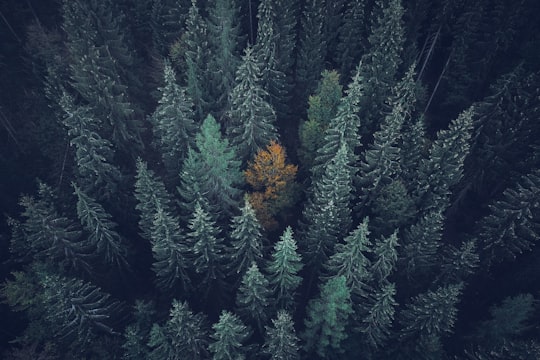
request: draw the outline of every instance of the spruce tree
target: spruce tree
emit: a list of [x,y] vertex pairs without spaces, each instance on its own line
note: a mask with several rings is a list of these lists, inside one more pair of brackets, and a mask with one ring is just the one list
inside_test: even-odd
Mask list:
[[241,321],[238,317],[229,311],[223,310],[219,318],[219,321],[212,326],[214,331],[211,337],[212,340],[209,346],[209,349],[212,355],[212,360],[242,360],[247,359],[245,355],[246,351],[242,347],[244,342],[246,341],[250,334],[248,329]]
[[244,274],[248,267],[253,263],[261,264],[262,259],[263,241],[262,228],[257,219],[255,212],[250,203],[247,196],[244,201],[244,205],[241,209],[241,214],[232,219],[230,238],[231,244],[228,255],[230,272],[233,274]]
[[236,299],[237,313],[247,322],[253,324],[256,329],[262,334],[264,326],[269,318],[270,297],[269,282],[260,271],[256,263],[252,263],[243,276],[240,286],[237,293]]
[[373,247],[374,260],[372,264],[371,271],[373,277],[376,283],[381,283],[387,280],[387,279],[395,269],[397,260],[397,251],[398,243],[397,230],[389,236],[382,237],[376,241]]
[[154,262],[152,267],[156,277],[156,283],[159,289],[165,293],[176,289],[177,285],[185,294],[189,291],[191,286],[191,281],[188,273],[191,263],[188,259],[189,254],[188,252],[189,246],[186,242],[185,236],[180,228],[178,219],[158,206],[154,219],[150,235]]
[[164,86],[158,89],[161,95],[158,105],[154,112],[149,119],[152,124],[154,136],[154,146],[160,152],[163,163],[168,172],[169,177],[177,177],[180,172],[182,161],[186,155],[188,147],[194,145],[193,139],[196,132],[196,126],[194,121],[193,104],[191,100],[187,96],[185,90],[180,87],[176,82],[176,76],[174,70],[168,62],[164,63]]
[[452,283],[464,281],[471,275],[474,274],[479,265],[479,256],[477,248],[476,241],[472,240],[464,241],[459,248],[450,245],[446,245],[441,258],[440,273],[437,280],[443,283]]
[[189,0],[152,0],[152,7],[150,15],[150,22],[154,46],[161,56],[167,56],[173,44],[180,39],[184,31],[185,24],[191,4]]
[[296,335],[292,317],[285,310],[280,310],[277,314],[276,318],[272,320],[272,327],[266,326],[265,342],[263,346],[263,352],[268,355],[270,360],[297,360],[300,358],[299,351],[299,339]]
[[148,346],[149,338],[153,320],[156,312],[154,308],[154,304],[150,301],[136,300],[133,309],[134,321],[125,328],[124,333],[124,343],[121,345],[124,351],[123,354],[122,359],[127,360],[133,360],[148,359],[150,350]]
[[395,284],[388,282],[383,282],[381,286],[369,295],[366,307],[365,314],[359,327],[362,334],[363,340],[373,348],[382,348],[390,336],[397,304],[395,300],[396,293]]
[[72,97],[65,92],[60,101],[60,105],[65,114],[64,124],[68,129],[68,135],[71,137],[70,144],[75,147],[75,158],[80,186],[88,194],[101,200],[110,199],[117,193],[119,184],[122,178],[121,172],[113,162],[114,153],[113,146],[109,141],[101,137],[98,131],[101,126],[101,122],[90,110],[87,106],[76,106]]
[[231,93],[230,99],[231,107],[228,113],[231,123],[230,125],[229,136],[231,143],[237,147],[238,155],[244,160],[252,158],[258,150],[263,148],[272,140],[276,140],[278,136],[275,126],[276,116],[272,107],[267,101],[267,92],[262,88],[261,81],[261,74],[260,65],[254,55],[251,48],[247,47],[241,64],[236,72],[236,84]]
[[343,352],[342,342],[348,338],[347,329],[350,316],[353,312],[350,296],[350,291],[346,284],[346,278],[343,276],[338,276],[330,279],[322,285],[319,296],[309,302],[307,309],[307,317],[305,320],[305,330],[302,336],[305,341],[305,350],[309,353],[315,352],[320,358],[327,358],[332,354],[338,354]]
[[301,257],[297,252],[297,247],[296,242],[293,236],[293,230],[288,226],[274,246],[272,254],[272,258],[268,264],[267,269],[270,285],[276,300],[276,304],[278,308],[290,310],[294,309],[295,297],[295,293],[302,281],[302,278],[299,273],[303,266],[301,261]]
[[74,192],[77,197],[77,213],[79,220],[85,231],[89,234],[87,240],[95,249],[96,253],[100,258],[104,258],[106,263],[118,266],[123,266],[127,265],[126,257],[127,253],[127,249],[120,234],[116,230],[117,224],[112,220],[112,216],[97,202],[89,196],[73,182]]

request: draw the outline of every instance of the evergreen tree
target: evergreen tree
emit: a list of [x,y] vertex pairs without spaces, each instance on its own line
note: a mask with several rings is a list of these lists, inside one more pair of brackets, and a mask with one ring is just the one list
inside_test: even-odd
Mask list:
[[114,155],[113,145],[107,140],[103,138],[99,135],[98,130],[102,124],[92,113],[88,107],[78,107],[74,104],[73,98],[69,95],[65,93],[59,103],[66,115],[63,121],[68,130],[68,135],[71,137],[70,144],[75,147],[75,159],[77,167],[79,182],[86,193],[99,199],[109,199],[118,192],[118,186],[122,176],[120,170],[112,163]]
[[453,120],[450,124],[448,129],[442,130],[437,133],[437,137],[429,149],[429,157],[420,163],[419,175],[415,195],[420,209],[425,212],[432,208],[438,209],[443,213],[449,205],[449,201],[450,189],[458,183],[462,177],[464,161],[469,151],[472,132],[472,120],[474,109],[470,108],[459,115],[457,119]]
[[148,359],[150,350],[147,344],[148,343],[153,320],[155,313],[154,304],[151,302],[147,302],[140,300],[136,300],[133,310],[135,321],[126,327],[124,331],[124,336],[125,340],[122,346],[124,351],[122,359],[129,360],[133,360]]
[[46,310],[46,318],[50,331],[67,345],[77,346],[81,352],[87,345],[95,341],[100,331],[111,335],[116,333],[111,326],[111,315],[118,312],[120,304],[99,288],[82,280],[66,278],[50,274],[43,274],[41,279],[43,306]]
[[158,89],[161,94],[161,98],[158,102],[159,104],[150,118],[153,127],[154,139],[154,146],[160,151],[162,159],[170,177],[174,177],[178,176],[182,162],[186,155],[188,147],[194,145],[193,138],[196,132],[196,128],[194,120],[193,105],[192,101],[186,95],[185,90],[179,87],[176,82],[175,73],[170,64],[167,61],[164,66],[164,86]]
[[76,185],[72,184],[74,188],[77,199],[77,214],[80,222],[85,230],[89,234],[87,238],[88,243],[95,247],[96,253],[100,258],[103,257],[107,263],[119,266],[127,265],[126,256],[126,246],[123,242],[122,238],[116,230],[117,224],[111,220],[112,216],[97,202],[85,193]]
[[211,293],[221,290],[224,284],[224,275],[223,273],[225,246],[221,237],[219,229],[209,214],[203,209],[201,205],[197,202],[195,206],[195,210],[188,225],[189,231],[187,235],[190,242],[193,254],[193,266],[197,274],[199,274],[198,285],[198,290],[203,293],[204,299],[208,300]]
[[488,265],[506,259],[514,259],[520,254],[531,249],[539,238],[540,224],[540,208],[539,204],[540,184],[540,173],[537,169],[524,176],[513,186],[506,189],[502,195],[502,199],[495,202],[489,207],[490,213],[481,220],[477,227],[477,236],[481,250],[482,261]]
[[252,158],[258,150],[263,148],[272,140],[276,140],[278,135],[274,125],[276,118],[275,112],[270,104],[266,101],[267,95],[266,91],[261,87],[261,75],[258,62],[249,46],[245,51],[241,64],[236,73],[236,81],[237,83],[231,93],[230,100],[231,108],[228,114],[231,121],[229,136],[233,145],[237,146],[238,154],[243,160]]
[[324,68],[324,62],[326,55],[326,44],[323,31],[325,21],[324,8],[324,0],[307,0],[300,20],[301,26],[301,30],[299,34],[295,79],[296,87],[296,92],[299,103],[303,106],[307,100],[309,95],[315,91],[319,77]]
[[380,283],[384,282],[395,269],[397,258],[397,249],[398,243],[397,230],[388,237],[381,237],[374,245],[373,252],[375,258],[372,265],[371,270],[374,280],[380,284]]
[[159,208],[168,213],[172,213],[172,198],[168,193],[163,183],[155,174],[152,170],[148,169],[147,163],[139,158],[137,161],[137,170],[135,186],[135,197],[137,201],[136,210],[140,212],[139,224],[139,228],[144,239],[150,240],[155,217]]
[[277,307],[290,310],[294,307],[294,298],[295,293],[303,279],[298,275],[303,266],[301,261],[301,257],[297,252],[296,242],[293,236],[293,232],[291,228],[287,227],[279,240],[274,246],[272,257],[267,267],[267,271],[269,275],[269,281],[276,300]]
[[395,300],[396,291],[394,283],[384,282],[377,290],[370,294],[366,308],[366,313],[362,320],[360,328],[364,341],[374,348],[382,348],[390,336],[394,318],[395,309],[398,304]]
[[352,188],[352,172],[349,166],[349,150],[345,142],[340,148],[337,154],[325,167],[325,171],[320,179],[315,182],[313,195],[308,201],[303,212],[303,240],[305,244],[307,262],[317,269],[333,252],[334,245],[340,237],[347,233],[351,225],[351,212],[350,207]]
[[421,294],[413,298],[411,303],[407,304],[400,314],[399,319],[401,326],[400,339],[408,344],[399,349],[405,353],[416,358],[436,358],[440,356],[441,346],[439,342],[441,337],[452,332],[457,316],[457,306],[462,289],[462,284],[457,284],[440,287],[433,291],[429,291]]
[[279,310],[276,318],[272,320],[272,327],[266,327],[265,342],[263,346],[263,352],[268,355],[269,355],[271,360],[297,360],[300,358],[299,351],[298,338],[295,333],[293,319],[285,310]]
[[212,109],[219,120],[224,111],[229,108],[229,97],[232,90],[235,85],[235,74],[240,63],[239,54],[244,38],[241,33],[240,22],[240,8],[237,0],[217,0],[209,3],[208,16],[208,37],[211,55],[208,67],[209,75],[211,79],[210,98],[214,100],[214,104]]
[[338,276],[330,279],[322,285],[319,297],[310,301],[307,308],[307,317],[305,320],[305,331],[302,337],[306,340],[305,348],[308,353],[315,352],[320,358],[327,358],[333,354],[338,354],[343,352],[342,343],[348,336],[346,329],[348,324],[349,317],[353,313],[349,290],[346,284],[346,278],[343,276]]
[[213,325],[214,332],[211,336],[212,340],[209,346],[209,349],[212,354],[212,360],[245,360],[245,349],[242,348],[244,342],[249,337],[249,333],[248,329],[237,316],[228,311],[223,310],[217,323]]
[[382,186],[378,193],[375,197],[370,210],[373,216],[372,227],[374,234],[386,236],[396,229],[398,229],[410,224],[416,214],[416,209],[414,200],[408,191],[405,185],[401,179],[397,178],[389,183]]
[[189,8],[191,4],[189,0],[152,0],[152,7],[150,15],[150,21],[154,46],[162,57],[169,54],[170,49],[173,44],[180,39],[183,33],[186,20],[188,16]]
[[462,242],[461,247],[457,248],[451,245],[447,245],[442,257],[440,266],[441,268],[439,278],[442,283],[450,283],[463,281],[470,275],[474,274],[479,265],[479,257],[476,242],[473,240]]
[[185,294],[191,287],[188,271],[191,264],[188,258],[188,244],[185,243],[185,237],[179,226],[179,220],[158,206],[154,219],[150,235],[154,260],[153,269],[156,275],[156,285],[164,292],[173,291],[178,284]]
[[315,94],[309,97],[307,115],[307,121],[302,122],[299,128],[300,145],[298,151],[301,162],[306,170],[311,169],[318,149],[322,146],[325,132],[328,127],[330,122],[337,114],[338,106],[342,96],[342,87],[339,82],[339,74],[335,71],[325,71],[322,72],[322,76]]
[[420,164],[425,160],[427,156],[428,142],[426,134],[424,116],[420,116],[413,120],[411,119],[403,124],[401,135],[401,141],[399,144],[401,154],[406,154],[406,156],[400,156],[401,178],[408,192],[412,194],[416,189],[419,173]]
[[253,263],[260,264],[262,260],[263,236],[261,232],[262,228],[257,219],[255,212],[250,203],[247,196],[244,201],[244,205],[241,209],[241,214],[232,219],[231,231],[230,235],[231,243],[228,263],[232,274],[244,274],[248,267]]
[[325,265],[326,270],[330,278],[338,276],[344,276],[348,287],[351,291],[351,295],[356,296],[364,296],[369,289],[367,284],[370,280],[370,260],[365,256],[369,251],[370,244],[369,239],[368,218],[365,218],[362,223],[345,238],[343,243],[336,244],[335,249],[335,253],[330,257]]
[[155,323],[152,332],[153,336],[150,342],[153,348],[149,356],[150,359],[166,359],[170,360],[191,359],[196,360],[208,358],[209,330],[208,331],[205,317],[201,314],[194,314],[190,309],[187,303],[174,300],[169,314],[169,318],[163,328]]
[[262,334],[264,326],[268,320],[269,316],[270,297],[269,282],[260,271],[256,263],[252,263],[243,276],[242,281],[237,293],[236,300],[237,309],[240,316],[247,321],[254,324],[256,329]]

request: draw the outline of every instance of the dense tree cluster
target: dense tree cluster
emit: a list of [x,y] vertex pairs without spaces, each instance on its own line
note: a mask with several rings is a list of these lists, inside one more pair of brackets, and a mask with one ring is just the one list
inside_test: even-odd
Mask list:
[[0,357],[11,359],[273,359],[540,359],[539,313],[540,163],[540,45],[537,1],[317,0],[211,0],[45,1],[39,5],[11,0],[0,3],[0,17],[6,27],[0,34],[0,206],[5,220],[0,223],[0,341]]

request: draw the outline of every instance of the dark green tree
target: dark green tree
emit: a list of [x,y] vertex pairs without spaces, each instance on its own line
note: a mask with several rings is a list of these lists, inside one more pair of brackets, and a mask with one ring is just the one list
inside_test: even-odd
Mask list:
[[230,238],[231,242],[228,256],[229,260],[228,262],[231,273],[237,275],[244,274],[247,269],[253,263],[261,264],[262,259],[263,241],[262,228],[250,203],[247,197],[244,200],[244,205],[241,209],[241,214],[232,219]]
[[399,315],[399,322],[401,325],[400,338],[405,344],[399,351],[404,353],[411,357],[422,359],[440,358],[442,349],[441,348],[440,339],[446,335],[452,333],[457,316],[457,307],[463,286],[462,284],[454,284],[440,287],[435,290],[431,290],[414,297],[410,303],[406,305]]
[[180,39],[183,33],[186,20],[188,16],[189,9],[191,4],[189,0],[152,0],[152,6],[150,16],[150,22],[154,46],[161,56],[165,56],[169,55],[170,50],[173,44]]
[[322,285],[319,296],[309,302],[307,309],[307,317],[305,320],[305,330],[302,337],[305,341],[305,350],[309,353],[315,353],[321,358],[326,359],[331,358],[332,354],[338,354],[343,352],[342,342],[348,338],[347,329],[350,316],[353,313],[350,292],[346,284],[346,278],[343,276],[338,276],[330,279]]
[[292,317],[285,310],[280,310],[277,314],[276,318],[272,320],[272,327],[266,326],[265,342],[263,346],[263,352],[268,355],[270,360],[297,360],[300,358],[299,351],[299,339],[296,335]]
[[135,186],[135,197],[137,201],[136,208],[139,212],[139,228],[144,239],[150,240],[154,221],[159,208],[168,213],[172,213],[173,209],[172,200],[163,183],[147,165],[140,157],[137,161],[137,170]]
[[374,234],[386,236],[396,229],[398,229],[410,224],[416,214],[415,201],[408,191],[406,186],[401,179],[398,178],[393,180],[389,183],[382,186],[377,194],[376,194],[370,209],[373,218],[372,227]]
[[217,291],[223,291],[224,281],[224,272],[225,246],[219,230],[211,216],[203,208],[197,201],[194,212],[188,226],[189,231],[187,235],[190,242],[193,255],[193,266],[195,271],[199,276],[197,280],[198,286],[198,290],[202,293],[205,300],[209,300],[209,295]]
[[240,8],[237,0],[219,0],[210,2],[208,10],[208,37],[211,55],[208,67],[208,72],[211,79],[210,96],[214,103],[211,109],[219,120],[223,114],[229,107],[229,97],[232,90],[235,85],[235,74],[240,63],[240,49],[244,41],[240,25]]
[[208,358],[209,332],[206,318],[201,314],[192,312],[187,303],[174,300],[172,304],[167,322],[162,326],[154,324],[150,341],[150,345],[152,349],[149,355],[149,359],[162,359],[173,360],[188,359],[199,360]]
[[127,253],[126,245],[120,235],[116,230],[117,224],[112,220],[112,216],[97,202],[80,189],[77,185],[73,183],[74,192],[77,197],[77,214],[80,222],[84,229],[88,234],[87,240],[95,249],[96,253],[100,258],[104,258],[106,263],[121,266],[127,265],[126,257]]
[[161,95],[158,105],[154,112],[149,119],[152,124],[154,136],[154,146],[160,152],[163,163],[168,172],[169,177],[177,177],[180,172],[182,161],[186,156],[188,147],[194,145],[193,139],[196,132],[196,126],[194,121],[193,104],[191,100],[187,97],[185,90],[180,87],[176,82],[176,76],[174,70],[168,62],[164,63],[164,86],[158,89]]
[[154,219],[150,234],[153,256],[154,260],[152,268],[156,276],[156,283],[159,289],[166,293],[176,289],[177,285],[185,294],[189,291],[191,286],[191,281],[188,273],[191,263],[188,258],[189,256],[189,244],[186,243],[186,238],[181,229],[177,218],[158,206]]
[[520,254],[531,249],[538,240],[540,228],[540,208],[538,199],[540,194],[540,172],[535,170],[520,179],[515,185],[506,189],[502,194],[502,198],[489,206],[490,213],[478,222],[477,235],[483,262],[489,265],[504,259],[514,259]]
[[297,252],[297,247],[291,227],[287,227],[274,247],[272,254],[272,258],[268,264],[267,269],[270,285],[275,297],[277,307],[291,310],[294,306],[295,293],[302,281],[302,278],[299,273],[303,266],[301,261],[301,257]]
[[152,323],[156,314],[153,303],[149,301],[136,300],[133,308],[134,322],[127,326],[124,331],[124,343],[121,345],[124,351],[122,359],[129,360],[134,360],[147,359],[150,351],[148,345]]
[[223,309],[219,318],[219,321],[212,326],[214,331],[211,337],[212,340],[209,346],[209,349],[212,355],[212,360],[242,360],[246,359],[245,353],[245,349],[242,348],[245,341],[246,341],[250,334],[248,329],[237,316],[230,312]]
[[119,184],[122,177],[121,172],[113,162],[114,153],[113,146],[109,141],[101,137],[98,131],[102,124],[100,120],[92,114],[91,110],[86,106],[76,106],[72,97],[65,92],[60,101],[60,105],[65,114],[63,121],[64,125],[68,128],[68,135],[71,139],[70,144],[75,147],[75,159],[79,181],[80,185],[86,193],[99,199],[110,199],[117,193]]
[[472,240],[469,240],[462,243],[459,248],[447,244],[446,247],[442,253],[443,255],[441,259],[439,279],[442,283],[452,283],[464,281],[471,275],[475,273],[479,265],[479,258],[476,241]]
[[231,123],[230,125],[229,136],[231,143],[237,147],[238,155],[244,160],[253,158],[259,149],[263,149],[271,140],[277,140],[278,135],[274,124],[276,120],[276,116],[272,107],[267,101],[267,94],[261,85],[261,72],[259,66],[251,48],[247,47],[241,63],[236,72],[236,84],[231,93],[230,100],[230,109],[228,113]]
[[419,115],[416,119],[410,119],[403,124],[401,135],[401,141],[399,144],[401,154],[406,154],[406,156],[400,156],[401,168],[401,178],[408,192],[411,193],[416,190],[417,182],[419,175],[420,164],[427,158],[428,144],[426,133],[424,117]]
[[365,314],[359,327],[362,334],[362,339],[373,348],[382,348],[390,336],[397,304],[395,300],[396,293],[395,284],[388,282],[384,282],[380,287],[369,295],[366,308]]
[[260,271],[256,263],[252,263],[243,276],[241,283],[236,296],[237,313],[247,322],[253,324],[256,329],[262,334],[265,325],[269,319],[270,296],[271,292],[269,289],[269,282]]
[[374,280],[379,284],[387,280],[387,279],[395,269],[398,256],[397,253],[398,241],[397,230],[389,236],[380,238],[374,243],[373,248],[374,260],[372,264],[371,271]]
[[300,22],[302,27],[299,36],[296,63],[295,81],[296,87],[295,91],[300,104],[303,107],[308,98],[316,89],[319,76],[324,69],[326,53],[326,44],[323,29],[325,21],[324,6],[324,0],[308,0],[305,5]]

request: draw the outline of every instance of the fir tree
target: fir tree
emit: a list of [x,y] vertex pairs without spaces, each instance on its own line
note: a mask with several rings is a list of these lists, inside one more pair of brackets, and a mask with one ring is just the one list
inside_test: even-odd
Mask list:
[[71,137],[70,144],[75,147],[75,158],[79,181],[84,191],[90,195],[100,199],[109,199],[117,193],[119,184],[122,177],[120,170],[112,163],[114,155],[113,145],[107,140],[103,138],[99,135],[98,130],[102,124],[92,113],[88,107],[78,107],[74,104],[73,99],[70,95],[65,93],[59,103],[66,115],[63,121],[68,130],[68,135]]
[[249,333],[248,329],[237,316],[228,311],[223,310],[217,323],[213,325],[214,332],[211,336],[212,341],[209,346],[209,349],[212,355],[212,360],[243,360],[246,358],[245,353],[245,349],[242,348],[244,342],[249,337]]
[[263,241],[262,228],[250,203],[247,196],[244,201],[244,205],[241,209],[241,214],[232,219],[231,231],[230,236],[231,240],[230,253],[228,254],[231,273],[236,274],[244,274],[248,267],[253,263],[261,264],[262,258],[262,253]]
[[272,257],[267,267],[267,271],[269,275],[269,281],[276,300],[277,307],[291,310],[294,306],[294,301],[295,293],[303,279],[298,275],[303,266],[301,261],[301,257],[297,252],[296,242],[293,236],[293,232],[291,228],[287,227],[279,240],[274,246]]
[[327,358],[333,353],[339,353],[343,352],[342,343],[348,336],[346,330],[348,324],[349,316],[353,313],[349,290],[346,284],[346,278],[343,276],[338,276],[328,280],[322,285],[319,297],[310,301],[307,310],[307,317],[305,320],[305,331],[302,337],[306,340],[305,349],[308,353],[315,352],[320,358]]
[[370,294],[366,308],[366,313],[362,320],[360,328],[364,341],[374,348],[382,348],[390,336],[394,318],[395,309],[398,304],[395,300],[396,292],[394,283],[384,282],[377,290]]
[[272,327],[266,327],[265,342],[263,346],[263,352],[270,356],[270,360],[297,360],[300,358],[299,351],[299,340],[295,333],[293,319],[286,311],[280,310],[277,314],[276,318],[272,320]]
[[444,283],[452,283],[464,281],[470,275],[474,274],[479,265],[479,257],[476,243],[473,239],[462,243],[460,247],[457,248],[451,245],[447,245],[445,250],[444,250],[440,267],[440,274],[437,279]]
[[256,263],[252,263],[243,276],[242,281],[238,290],[236,298],[236,303],[239,315],[248,322],[253,323],[260,333],[263,333],[263,328],[268,320],[269,315],[270,297],[269,282],[260,271]]
[[97,202],[86,194],[77,185],[72,184],[74,188],[77,199],[77,215],[83,227],[89,234],[87,240],[96,250],[96,255],[104,258],[107,263],[119,266],[123,266],[127,264],[126,257],[126,246],[123,242],[122,238],[116,230],[117,224],[111,220],[112,216]]
[[230,100],[231,108],[228,114],[231,121],[229,136],[233,145],[237,147],[239,156],[243,159],[249,159],[253,157],[257,151],[265,146],[272,140],[276,140],[278,135],[274,125],[276,118],[275,112],[270,104],[266,101],[267,95],[266,91],[261,87],[261,75],[258,62],[249,46],[245,51],[241,64],[236,73],[236,81],[237,83],[231,93]]
[[129,360],[138,360],[148,358],[150,349],[147,344],[148,343],[153,320],[155,313],[154,304],[148,301],[136,300],[133,310],[135,321],[126,327],[124,331],[124,338],[125,340],[122,346],[124,351],[122,359]]
[[188,258],[188,244],[185,243],[185,237],[180,228],[179,220],[158,206],[154,219],[150,235],[154,260],[153,269],[156,275],[156,283],[159,289],[164,292],[173,291],[178,284],[183,293],[187,293],[192,285],[188,274],[188,270],[191,264]]
[[388,237],[381,237],[379,240],[375,242],[373,250],[374,256],[374,260],[371,268],[371,272],[375,281],[379,283],[384,282],[395,269],[397,258],[397,251],[398,243],[397,230]]
[[190,0],[152,0],[152,7],[150,15],[150,21],[154,46],[162,56],[168,55],[171,47],[174,43],[180,39],[184,31],[185,22],[187,18],[190,5]]
[[162,159],[170,177],[174,177],[178,176],[182,162],[186,155],[188,147],[193,145],[193,138],[196,132],[193,109],[193,104],[186,94],[184,90],[177,85],[174,71],[167,61],[164,66],[164,78],[165,82],[164,86],[158,89],[161,94],[161,98],[158,106],[150,118],[153,128],[155,148],[160,151]]
[[424,116],[420,116],[415,119],[404,123],[401,134],[400,153],[407,156],[400,156],[401,178],[408,192],[412,194],[416,189],[419,173],[420,164],[427,158],[428,143],[426,133]]

